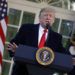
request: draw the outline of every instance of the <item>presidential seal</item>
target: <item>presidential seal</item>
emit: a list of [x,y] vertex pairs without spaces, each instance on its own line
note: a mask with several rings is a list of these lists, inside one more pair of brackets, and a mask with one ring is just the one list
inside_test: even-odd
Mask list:
[[44,65],[44,66],[49,65],[53,62],[54,58],[54,53],[52,49],[47,47],[43,47],[43,48],[38,49],[36,53],[36,59],[39,64]]

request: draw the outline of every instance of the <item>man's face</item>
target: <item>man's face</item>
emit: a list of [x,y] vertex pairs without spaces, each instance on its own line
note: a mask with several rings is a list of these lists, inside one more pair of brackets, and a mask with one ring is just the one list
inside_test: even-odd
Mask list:
[[42,12],[39,18],[40,24],[44,26],[43,27],[47,25],[48,23],[51,27],[54,22],[55,18],[55,13],[50,11],[45,11],[47,12]]

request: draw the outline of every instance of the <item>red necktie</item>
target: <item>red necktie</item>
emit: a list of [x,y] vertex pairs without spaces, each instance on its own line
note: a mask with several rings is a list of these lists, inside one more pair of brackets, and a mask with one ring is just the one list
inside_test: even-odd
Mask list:
[[40,41],[38,48],[40,48],[44,47],[44,46],[46,39],[46,35],[47,29],[45,29]]

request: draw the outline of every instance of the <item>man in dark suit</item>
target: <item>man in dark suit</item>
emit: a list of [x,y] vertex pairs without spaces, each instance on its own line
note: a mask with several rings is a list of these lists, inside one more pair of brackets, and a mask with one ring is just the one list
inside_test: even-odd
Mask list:
[[[40,42],[43,32],[44,29],[48,30],[47,31],[45,37],[46,37],[46,41],[44,45],[45,46],[49,47],[53,50],[57,52],[66,53],[67,53],[65,49],[63,47],[61,41],[62,43],[62,36],[59,34],[55,32],[51,29],[52,24],[53,25],[55,18],[55,10],[54,10],[50,8],[44,8],[40,11],[39,18],[39,24],[23,24],[14,38],[11,40],[9,46],[8,44],[8,48],[7,48],[10,54],[10,56],[14,56],[15,50],[18,46],[20,44],[26,45],[34,47],[37,47],[37,49]],[[26,65],[20,64],[18,64],[14,63],[14,65],[12,75],[28,75],[28,73]],[[28,65],[28,69],[29,67],[32,71],[32,68],[34,73],[35,69],[38,70],[36,68],[30,65]],[[37,75],[38,71],[37,70],[36,74],[33,73],[33,74],[30,75]],[[45,74],[47,75],[51,75],[54,73],[48,73],[50,74]],[[45,72],[45,68],[43,71],[44,72]],[[40,70],[42,71],[43,70],[39,69]]]

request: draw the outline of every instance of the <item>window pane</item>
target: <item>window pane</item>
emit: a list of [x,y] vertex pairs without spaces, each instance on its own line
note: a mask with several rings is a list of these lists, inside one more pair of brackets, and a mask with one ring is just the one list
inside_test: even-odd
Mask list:
[[53,23],[52,28],[56,33],[58,30],[58,28],[60,19],[57,19],[56,17],[54,24]]
[[18,25],[19,25],[19,23],[21,12],[22,11],[18,10],[10,8],[9,11],[9,24]]
[[5,62],[3,62],[2,69],[2,75],[10,75],[8,74],[9,72],[10,64]]
[[73,27],[73,22],[71,21],[66,20],[62,20],[62,21],[61,25],[62,23],[61,27],[60,32],[62,35],[69,36],[71,35]]
[[35,14],[27,12],[24,12],[22,22],[22,24],[27,23],[34,23],[35,15]]
[[8,27],[7,32],[6,40],[9,41],[14,37],[17,31],[17,28],[12,27]]
[[7,46],[7,43],[4,48],[5,48],[3,54],[3,59],[10,60],[11,60],[11,56],[10,58],[8,51],[6,50]]
[[62,41],[63,47],[67,48],[67,47],[69,44],[69,39],[67,38],[63,38]]

